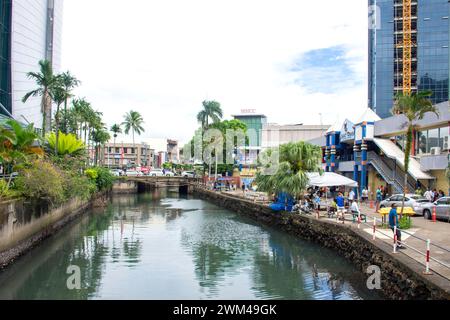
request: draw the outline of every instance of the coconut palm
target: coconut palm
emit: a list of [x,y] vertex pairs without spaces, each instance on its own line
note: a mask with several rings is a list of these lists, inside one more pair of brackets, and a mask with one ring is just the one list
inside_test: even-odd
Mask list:
[[59,76],[60,80],[60,83],[64,89],[66,93],[66,96],[64,102],[64,115],[62,131],[67,134],[67,125],[68,117],[67,119],[68,111],[68,100],[73,96],[72,93],[73,89],[74,89],[82,83],[74,76],[68,71],[63,73]]
[[41,109],[43,116],[43,120],[42,125],[43,135],[51,129],[52,106],[52,102],[51,91],[57,82],[57,77],[53,73],[51,62],[47,60],[39,60],[40,72],[29,72],[27,75],[28,78],[34,80],[38,87],[34,90],[29,92],[23,97],[22,102],[24,103],[31,97],[41,96]]
[[204,129],[208,128],[209,124],[209,119],[210,119],[215,123],[219,122],[222,119],[223,115],[223,111],[222,111],[220,103],[215,101],[203,101],[202,106],[203,104],[203,109],[199,112],[197,116],[197,120],[201,123],[203,129]]
[[432,103],[430,99],[433,94],[431,91],[421,91],[421,92],[409,94],[400,93],[396,96],[392,113],[395,114],[402,114],[407,118],[407,122],[405,125],[407,129],[406,137],[406,141],[404,153],[404,173],[405,171],[403,192],[402,211],[403,212],[405,196],[407,192],[408,172],[410,160],[414,128],[414,122],[423,119],[426,113],[432,112],[439,117],[439,114],[436,108]]
[[275,168],[273,174],[267,174],[260,172],[257,174],[256,181],[259,190],[277,194],[280,193],[286,193],[293,196],[297,196],[305,190],[309,181],[307,174],[309,172],[322,172],[321,164],[322,152],[319,147],[306,142],[284,144],[280,146],[279,150],[269,149],[265,151],[265,156],[272,158],[274,155],[278,157],[279,163]]
[[129,134],[129,133],[131,129],[133,141],[133,147],[135,147],[135,132],[139,135],[145,131],[145,130],[142,126],[144,123],[143,119],[140,113],[136,111],[131,110],[130,112],[126,113],[124,117],[124,122],[121,124],[124,126],[124,130],[125,134]]
[[92,139],[94,144],[95,152],[95,157],[94,161],[95,165],[97,165],[101,148],[105,145],[105,143],[109,141],[111,137],[107,130],[104,128],[96,128],[92,133]]
[[60,129],[60,122],[61,118],[60,109],[61,105],[67,100],[70,94],[61,83],[61,79],[58,75],[57,79],[57,83],[50,91],[52,97],[57,107],[57,109],[55,115],[55,129],[56,137],[55,150],[55,154],[59,154],[57,149],[58,145],[58,141]]
[[116,147],[116,139],[118,135],[118,134],[122,133],[122,129],[120,125],[118,124],[114,124],[110,129],[110,130],[113,134],[114,144],[114,151]]

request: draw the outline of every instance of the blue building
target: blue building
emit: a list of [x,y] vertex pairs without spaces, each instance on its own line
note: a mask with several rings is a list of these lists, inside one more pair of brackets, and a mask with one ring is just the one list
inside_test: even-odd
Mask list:
[[[397,115],[382,119],[369,108],[357,119],[339,121],[329,129],[325,136],[308,141],[322,147],[324,156],[323,161],[324,170],[328,172],[335,172],[357,181],[359,185],[359,195],[365,187],[372,194],[380,186],[386,187],[389,194],[399,193],[403,191],[405,174],[404,165],[405,138],[406,130],[405,124],[407,118],[403,115]],[[440,117],[432,113],[427,113],[424,118],[414,122],[416,128],[413,138],[412,155],[407,173],[407,191],[412,192],[417,189],[435,188],[446,193],[450,192],[448,179],[445,173],[450,161],[450,106],[448,101],[436,105]]]
[[[403,0],[369,0],[369,13],[373,18],[374,23],[369,30],[369,106],[382,118],[390,117],[395,94],[403,91]],[[449,4],[448,0],[412,0],[412,91],[432,90],[433,94],[432,100],[435,104],[449,100]]]

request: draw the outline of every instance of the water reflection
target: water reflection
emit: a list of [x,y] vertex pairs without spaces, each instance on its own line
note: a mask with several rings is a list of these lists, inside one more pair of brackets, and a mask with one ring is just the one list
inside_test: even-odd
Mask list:
[[[156,191],[147,194],[115,197],[106,210],[94,212],[68,227],[23,258],[0,275],[0,299],[94,299],[107,298],[130,299],[357,299],[378,298],[362,286],[366,281],[352,266],[331,251],[297,239],[284,233],[261,226],[250,220],[201,200]],[[78,265],[81,271],[82,290],[68,290],[66,286],[67,275],[66,270],[69,265]]]

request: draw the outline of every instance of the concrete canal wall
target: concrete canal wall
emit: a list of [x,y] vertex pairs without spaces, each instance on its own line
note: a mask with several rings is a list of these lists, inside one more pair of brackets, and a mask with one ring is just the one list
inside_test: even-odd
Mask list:
[[81,200],[77,198],[71,200],[59,207],[55,208],[50,208],[47,206],[28,203],[24,201],[12,201],[0,203],[0,269],[7,266],[19,257],[59,230],[68,223],[76,218],[92,206],[103,205],[109,196],[107,193],[97,194],[92,200]]
[[381,289],[386,297],[392,299],[450,299],[450,288],[449,281],[438,275],[426,276],[422,274],[424,267],[414,260],[400,253],[392,254],[392,247],[381,241],[373,241],[370,235],[364,231],[352,228],[348,225],[338,225],[329,221],[316,219],[308,216],[276,212],[265,206],[232,196],[207,190],[201,187],[194,187],[194,194],[203,199],[214,203],[222,207],[252,218],[267,225],[277,227],[303,239],[312,241],[336,251],[350,261],[365,273],[370,265],[380,266],[381,272]]

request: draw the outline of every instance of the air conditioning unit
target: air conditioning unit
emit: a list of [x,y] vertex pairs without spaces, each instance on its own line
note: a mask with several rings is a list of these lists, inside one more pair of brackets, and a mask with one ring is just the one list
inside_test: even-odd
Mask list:
[[441,148],[439,147],[433,147],[432,149],[431,147],[430,153],[431,151],[431,155],[440,155],[441,153]]
[[446,135],[448,136],[444,136],[443,149],[444,150],[450,150],[450,135]]

